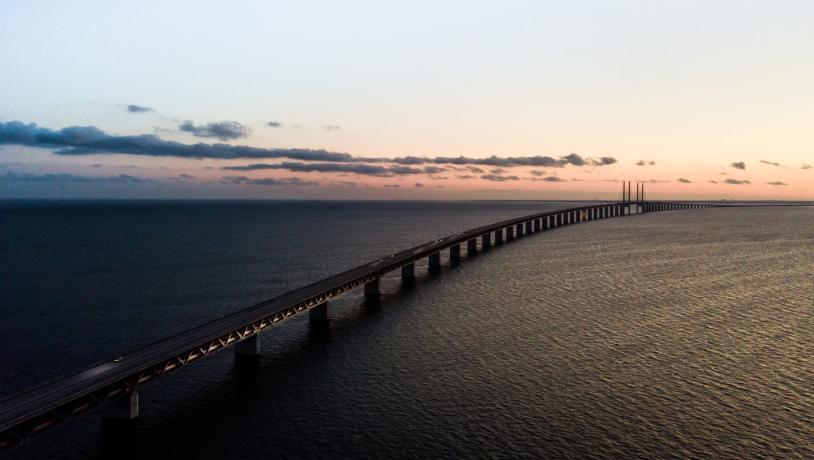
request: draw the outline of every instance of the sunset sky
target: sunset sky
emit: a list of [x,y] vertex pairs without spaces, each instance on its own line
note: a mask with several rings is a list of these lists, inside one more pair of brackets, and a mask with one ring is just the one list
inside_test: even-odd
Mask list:
[[644,180],[653,199],[814,199],[814,3],[802,1],[679,1],[379,2],[39,1],[0,1],[0,198],[102,198],[515,199],[612,199],[620,196],[620,180]]

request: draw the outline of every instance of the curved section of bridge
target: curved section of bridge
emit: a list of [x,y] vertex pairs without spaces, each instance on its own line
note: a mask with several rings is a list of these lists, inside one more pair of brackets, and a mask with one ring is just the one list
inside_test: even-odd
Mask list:
[[466,245],[468,255],[477,252],[479,239],[482,248],[499,245],[519,237],[581,222],[660,211],[713,207],[718,205],[702,203],[652,202],[618,202],[551,211],[502,221],[441,238],[379,259],[206,323],[81,372],[12,396],[0,401],[0,450],[23,442],[33,435],[95,407],[105,405],[109,417],[126,419],[138,416],[138,388],[172,371],[186,366],[205,356],[233,345],[238,355],[251,355],[259,353],[259,334],[271,326],[299,313],[309,311],[312,322],[327,320],[327,301],[363,285],[366,297],[379,296],[379,277],[399,269],[404,280],[415,278],[415,262],[428,257],[430,269],[441,266],[441,252],[449,248],[451,261],[461,258],[461,245]]

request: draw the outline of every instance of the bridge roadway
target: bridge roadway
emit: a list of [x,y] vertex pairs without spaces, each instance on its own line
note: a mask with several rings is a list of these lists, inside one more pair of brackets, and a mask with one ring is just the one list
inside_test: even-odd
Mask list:
[[579,222],[646,212],[716,206],[706,203],[646,202],[618,202],[549,211],[502,221],[441,238],[357,267],[201,325],[70,376],[33,388],[0,401],[0,450],[19,444],[34,434],[94,407],[134,398],[138,387],[171,371],[185,366],[209,354],[241,341],[251,339],[268,327],[304,311],[327,307],[328,301],[354,288],[373,282],[371,292],[378,293],[378,278],[387,273],[402,268],[403,277],[413,277],[415,261],[429,257],[431,266],[440,264],[440,252],[451,247],[451,255],[460,256],[460,245],[467,242],[468,254],[477,249],[477,239],[481,238],[484,245],[500,244],[504,239],[509,240],[523,235]]

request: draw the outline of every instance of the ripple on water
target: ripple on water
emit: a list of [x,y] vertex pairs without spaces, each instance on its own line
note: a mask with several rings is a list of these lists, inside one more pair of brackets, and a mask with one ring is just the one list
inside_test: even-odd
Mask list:
[[[127,452],[135,456],[217,458],[271,455],[290,458],[343,456],[382,457],[705,457],[709,458],[814,457],[814,364],[810,355],[814,341],[814,213],[811,209],[699,209],[599,221],[521,239],[401,289],[397,279],[387,279],[381,305],[365,307],[358,293],[334,304],[329,331],[310,331],[301,318],[264,335],[264,358],[248,373],[235,368],[225,353],[145,389],[145,417]],[[69,457],[108,453],[98,439],[94,422],[86,418],[72,431],[64,430],[48,442],[15,451],[15,455]],[[90,447],[68,449],[71,434]]]

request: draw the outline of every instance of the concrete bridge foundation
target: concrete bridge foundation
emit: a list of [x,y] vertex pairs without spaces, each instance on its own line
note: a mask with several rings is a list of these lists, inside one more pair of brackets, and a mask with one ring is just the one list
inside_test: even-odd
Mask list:
[[364,284],[364,294],[366,298],[370,300],[374,300],[379,299],[381,294],[380,289],[380,278],[376,278]]
[[488,233],[481,236],[481,245],[483,249],[487,248],[491,246],[491,233]]
[[441,256],[439,252],[432,254],[429,257],[429,267],[432,269],[440,269],[441,267]]
[[401,267],[401,276],[403,280],[411,281],[415,279],[415,263],[411,263]]
[[450,261],[453,262],[457,262],[461,260],[461,248],[460,244],[457,244],[450,247]]
[[235,345],[235,354],[237,357],[258,356],[261,354],[261,340],[259,334],[255,334],[242,340]]
[[310,322],[324,322],[329,320],[328,313],[328,302],[324,302],[314,307],[309,310],[309,318]]
[[467,240],[467,255],[470,256],[475,255],[477,252],[477,239],[469,239],[471,240]]
[[137,419],[139,416],[139,395],[137,391],[133,391],[128,395],[114,400],[106,404],[102,411],[102,417],[107,420],[116,421],[131,421]]

